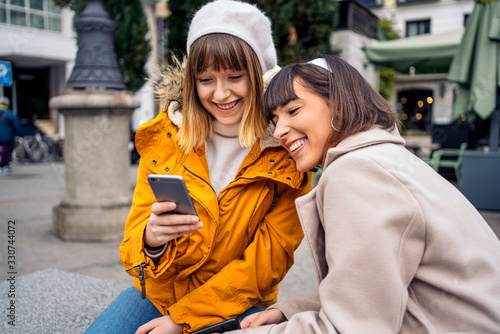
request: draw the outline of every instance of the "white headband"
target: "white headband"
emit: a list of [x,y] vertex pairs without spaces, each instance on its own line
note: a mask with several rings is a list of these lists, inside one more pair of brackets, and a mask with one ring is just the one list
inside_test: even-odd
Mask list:
[[307,64],[312,64],[322,68],[330,72],[332,72],[328,64],[324,58],[317,58],[311,61],[307,62]]

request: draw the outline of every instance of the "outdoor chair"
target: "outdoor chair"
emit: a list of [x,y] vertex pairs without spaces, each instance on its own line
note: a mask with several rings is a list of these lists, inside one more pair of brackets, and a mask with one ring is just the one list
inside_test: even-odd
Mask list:
[[437,172],[438,172],[439,168],[439,164],[442,156],[443,155],[443,151],[441,150],[437,150],[433,152],[431,159],[425,160],[424,161]]
[[[467,143],[465,142],[461,144],[459,149],[449,149],[447,148],[443,149],[439,149],[433,152],[431,159],[426,162],[435,170],[438,171],[440,167],[447,168],[453,168],[454,170],[458,185],[461,181],[461,170],[462,158],[463,154],[467,147]],[[447,159],[443,159],[443,157],[447,157]]]

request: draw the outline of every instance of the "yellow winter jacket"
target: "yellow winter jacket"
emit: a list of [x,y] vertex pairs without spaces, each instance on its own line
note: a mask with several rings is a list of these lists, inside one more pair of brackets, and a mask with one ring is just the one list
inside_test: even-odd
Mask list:
[[[139,276],[144,277],[146,296],[164,315],[169,314],[178,324],[184,324],[185,332],[193,331],[237,316],[253,306],[269,306],[277,301],[278,285],[293,264],[294,252],[301,242],[303,235],[295,207],[294,199],[307,193],[311,188],[312,174],[299,172],[286,150],[281,147],[269,136],[258,140],[242,163],[234,180],[217,195],[211,186],[204,149],[195,149],[187,154],[179,148],[175,139],[180,123],[176,125],[171,121],[179,115],[168,111],[176,104],[172,102],[168,108],[151,121],[141,126],[136,135],[136,145],[141,157],[132,207],[125,226],[125,236],[120,248],[120,257],[125,270],[134,277],[135,286],[141,291]],[[151,206],[156,200],[147,181],[148,174],[174,174],[183,176],[199,216],[204,225],[202,229],[171,241],[157,264],[144,254],[144,231],[151,212]]]

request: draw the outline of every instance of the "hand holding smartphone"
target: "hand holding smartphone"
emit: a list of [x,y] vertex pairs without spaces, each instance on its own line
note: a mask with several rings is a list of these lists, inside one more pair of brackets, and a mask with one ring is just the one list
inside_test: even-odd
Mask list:
[[148,177],[148,181],[158,202],[172,202],[176,203],[176,208],[168,213],[177,214],[184,214],[197,215],[196,211],[182,176],[176,175],[170,175],[150,174]]
[[172,202],[177,205],[173,211],[169,205],[158,203],[154,203],[151,207],[152,212],[146,225],[144,235],[144,241],[150,248],[156,248],[174,239],[193,232],[203,227],[202,223],[199,219],[183,178],[177,175],[160,175],[152,174],[148,176],[148,181],[158,202]]

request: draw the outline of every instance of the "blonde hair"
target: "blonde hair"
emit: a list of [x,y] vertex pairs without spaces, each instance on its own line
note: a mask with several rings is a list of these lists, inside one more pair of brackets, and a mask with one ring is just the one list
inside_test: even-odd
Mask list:
[[242,147],[251,147],[257,139],[263,136],[268,125],[268,121],[263,116],[261,110],[261,104],[264,86],[261,67],[254,51],[242,40],[232,35],[215,33],[202,36],[193,43],[190,50],[187,62],[183,93],[183,123],[176,137],[181,147],[188,152],[194,148],[202,146],[207,136],[213,135],[212,115],[205,110],[199,99],[195,82],[195,76],[211,68],[217,71],[222,70],[248,71],[250,86],[250,91],[248,96],[245,110],[243,114],[239,131],[239,140]]

